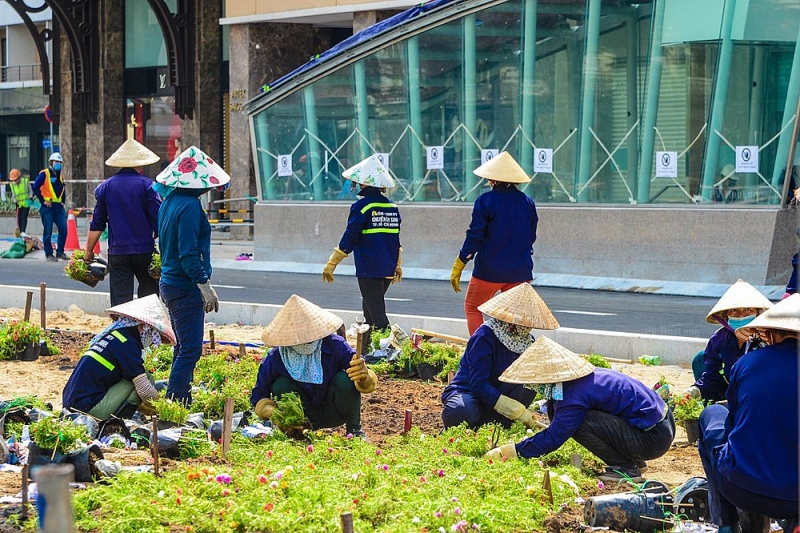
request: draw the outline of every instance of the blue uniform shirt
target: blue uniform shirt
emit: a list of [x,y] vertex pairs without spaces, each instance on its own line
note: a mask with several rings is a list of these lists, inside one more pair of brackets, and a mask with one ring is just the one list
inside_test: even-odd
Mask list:
[[639,381],[616,371],[597,368],[590,374],[581,378],[563,383],[563,400],[553,400],[553,417],[548,428],[516,444],[517,455],[524,458],[538,457],[556,450],[568,440],[581,426],[589,409],[604,412],[626,419],[629,425],[644,430],[649,428],[660,422],[666,414],[667,406],[658,394]]
[[725,480],[751,491],[768,497],[796,502],[798,497],[798,428],[798,340],[787,339],[780,343],[755,350],[740,358],[733,367],[727,396],[729,412],[726,422],[727,442],[716,452],[719,470]]
[[126,167],[99,185],[95,191],[96,202],[90,227],[90,231],[103,231],[108,224],[108,247],[110,255],[142,254],[153,252],[155,246],[154,237],[158,231],[158,215],[161,199],[152,187],[153,181]]
[[[297,382],[299,388],[310,397],[313,406],[318,407],[324,403],[331,380],[335,374],[349,368],[355,350],[348,345],[342,337],[333,334],[323,338],[321,362],[323,369],[323,378],[322,383],[316,384]],[[280,377],[293,379],[288,372],[281,358],[277,347],[273,347],[261,363],[258,371],[256,384],[251,394],[251,404],[255,406],[259,400],[270,397],[272,393],[272,386],[275,380]]]
[[177,189],[165,198],[159,210],[158,229],[162,267],[160,283],[191,290],[198,284],[206,283],[210,278],[212,271],[210,259],[210,225],[197,197],[200,191]]
[[83,412],[88,412],[101,401],[111,387],[122,380],[131,381],[137,376],[145,373],[142,357],[143,346],[137,327],[128,327],[114,330],[92,345],[79,361],[62,392],[62,403],[64,408],[74,408]]
[[705,349],[704,355],[705,371],[695,384],[701,392],[704,399],[717,401],[724,400],[728,386],[730,370],[744,352],[746,344],[740,348],[735,333],[724,327],[717,330],[710,338]]
[[469,392],[489,408],[493,408],[500,396],[508,394],[519,385],[499,381],[499,377],[520,355],[506,348],[486,324],[480,326],[470,338],[453,381],[446,387],[442,394],[443,404],[447,401],[454,392]]
[[[50,182],[53,188],[55,195],[63,200],[64,188],[65,186],[61,176],[61,171],[55,171],[52,167],[48,167],[50,176]],[[41,204],[44,204],[45,200],[42,195],[41,188],[48,174],[44,171],[48,169],[43,169],[37,176],[32,186],[33,191]]]
[[347,226],[338,246],[339,249],[348,254],[353,252],[356,271],[356,277],[371,278],[384,278],[394,276],[400,248],[399,232],[401,220],[397,206],[384,196],[378,188],[367,187],[359,193],[362,197],[351,206]]
[[533,245],[536,239],[538,216],[533,200],[514,186],[499,185],[478,197],[473,208],[471,222],[458,258],[465,263],[474,257],[473,275],[478,279],[490,282],[505,283],[528,281],[532,279],[533,263]]

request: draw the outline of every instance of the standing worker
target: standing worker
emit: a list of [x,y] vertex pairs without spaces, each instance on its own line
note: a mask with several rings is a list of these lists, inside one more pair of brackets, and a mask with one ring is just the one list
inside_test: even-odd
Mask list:
[[85,260],[91,263],[94,259],[93,249],[108,225],[108,252],[111,306],[115,306],[133,300],[134,276],[138,282],[138,298],[158,293],[158,281],[150,276],[148,270],[155,247],[155,238],[158,234],[158,213],[162,200],[152,187],[154,182],[141,174],[142,167],[155,163],[161,158],[134,139],[129,139],[106,161],[106,165],[120,169],[117,173],[99,185],[95,191],[96,202],[90,226],[85,252]]
[[17,226],[14,233],[16,237],[23,237],[27,236],[27,225],[31,202],[30,187],[30,181],[28,177],[23,177],[18,169],[14,168],[9,172],[10,186],[13,200],[16,206],[16,220]]
[[162,266],[160,282],[160,294],[169,311],[177,341],[173,350],[173,361],[167,389],[167,397],[185,404],[191,404],[190,385],[197,362],[201,356],[205,313],[219,311],[219,301],[210,281],[212,270],[210,258],[211,228],[198,198],[213,188],[222,188],[230,182],[230,176],[208,156],[195,146],[190,146],[157,176],[154,187],[163,199],[159,212],[158,225]]
[[451,284],[455,292],[461,292],[460,281],[462,272],[469,260],[475,259],[472,277],[469,282],[464,304],[469,334],[473,334],[483,323],[483,317],[478,307],[490,299],[499,291],[505,291],[521,283],[531,281],[533,268],[533,245],[536,239],[538,217],[535,204],[531,198],[517,188],[515,184],[530,182],[530,178],[509,153],[503,152],[476,169],[473,173],[487,180],[492,189],[478,197],[473,207],[472,218],[461,250],[454,263],[451,274]]
[[[40,214],[43,226],[43,243],[46,260],[50,262],[56,262],[60,259],[69,261],[69,257],[64,253],[67,236],[67,214],[63,203],[65,196],[65,187],[62,172],[63,157],[59,152],[54,152],[49,159],[49,165],[39,173],[32,186],[33,191],[40,203]],[[52,227],[55,223],[58,233],[56,254],[54,255],[52,245]]]
[[351,207],[346,228],[338,246],[334,250],[323,270],[323,280],[329,283],[334,281],[333,273],[337,265],[353,251],[359,288],[362,296],[362,307],[366,323],[374,330],[383,330],[390,325],[386,312],[384,296],[391,283],[399,282],[402,277],[402,250],[399,237],[401,220],[397,206],[384,195],[385,189],[395,187],[394,180],[375,154],[343,172],[343,177],[353,182],[353,188],[360,184],[359,199]]

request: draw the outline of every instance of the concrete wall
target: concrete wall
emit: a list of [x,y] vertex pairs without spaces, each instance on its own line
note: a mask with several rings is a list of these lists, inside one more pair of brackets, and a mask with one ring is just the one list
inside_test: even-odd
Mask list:
[[[538,206],[540,221],[534,259],[534,274],[562,274],[594,277],[729,284],[741,278],[755,285],[785,285],[791,271],[791,257],[798,247],[795,238],[798,222],[796,210],[637,206],[612,207],[594,206],[545,206]],[[260,203],[255,206],[255,259],[259,261],[308,263],[322,264],[339,241],[347,220],[349,205],[329,203]],[[404,249],[404,267],[449,270],[462,242],[470,220],[472,205],[404,204],[399,207],[402,218],[401,239]],[[343,264],[352,265],[349,257]]]

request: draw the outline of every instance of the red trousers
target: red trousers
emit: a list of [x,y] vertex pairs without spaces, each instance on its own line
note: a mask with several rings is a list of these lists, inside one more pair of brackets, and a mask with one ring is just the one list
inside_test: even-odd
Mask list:
[[504,292],[522,283],[529,283],[529,280],[525,282],[521,281],[505,283],[501,282],[491,282],[482,280],[472,276],[467,289],[464,306],[468,329],[470,336],[483,324],[483,315],[477,308],[490,299],[498,292]]

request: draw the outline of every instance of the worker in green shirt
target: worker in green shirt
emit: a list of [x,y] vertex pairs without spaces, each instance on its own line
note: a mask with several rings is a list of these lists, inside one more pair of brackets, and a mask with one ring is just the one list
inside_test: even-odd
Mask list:
[[15,232],[15,237],[26,236],[27,222],[31,204],[30,181],[28,177],[23,177],[18,169],[14,168],[9,172],[10,186],[13,200],[16,205],[16,218],[17,226]]

